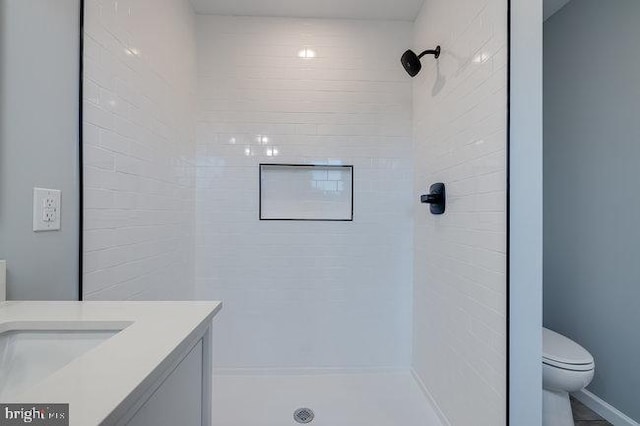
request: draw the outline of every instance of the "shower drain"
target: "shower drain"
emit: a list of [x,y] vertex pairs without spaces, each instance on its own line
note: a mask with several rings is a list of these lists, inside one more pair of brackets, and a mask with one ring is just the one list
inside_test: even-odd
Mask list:
[[315,416],[314,411],[308,408],[299,408],[294,412],[293,416],[294,420],[298,423],[305,424],[312,422]]

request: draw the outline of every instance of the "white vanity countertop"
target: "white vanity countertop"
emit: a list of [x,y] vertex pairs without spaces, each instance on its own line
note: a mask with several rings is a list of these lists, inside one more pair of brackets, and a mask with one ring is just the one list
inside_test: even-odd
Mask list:
[[186,301],[182,302],[8,302],[0,303],[0,332],[13,329],[62,330],[124,328],[121,332],[82,355],[20,395],[16,395],[15,400],[1,402],[38,403],[70,403],[70,425],[87,426],[99,424],[117,410],[122,410],[126,400],[137,397],[167,365],[168,361],[187,346],[210,325],[211,320],[221,307],[221,302]]

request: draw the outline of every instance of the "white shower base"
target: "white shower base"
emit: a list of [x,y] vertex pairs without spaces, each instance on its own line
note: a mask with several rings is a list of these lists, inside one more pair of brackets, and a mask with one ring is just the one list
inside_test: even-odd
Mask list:
[[381,372],[339,373],[331,372],[308,374],[259,374],[247,372],[225,372],[214,375],[214,426],[294,426],[299,425],[293,419],[293,412],[298,408],[304,407],[313,409],[316,416],[310,426],[441,426],[438,416],[414,379],[409,372]]

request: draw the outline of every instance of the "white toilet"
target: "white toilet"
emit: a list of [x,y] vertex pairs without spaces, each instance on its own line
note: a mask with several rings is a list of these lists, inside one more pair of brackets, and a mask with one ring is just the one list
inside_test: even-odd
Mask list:
[[583,347],[566,337],[543,327],[543,426],[574,426],[569,396],[569,392],[576,392],[586,387],[591,381],[594,375],[595,364],[592,355]]

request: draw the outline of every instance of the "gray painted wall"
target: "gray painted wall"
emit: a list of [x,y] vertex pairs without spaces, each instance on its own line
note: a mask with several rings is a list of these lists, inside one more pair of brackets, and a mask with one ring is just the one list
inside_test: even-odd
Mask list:
[[544,34],[544,324],[584,345],[596,359],[596,375],[588,390],[640,422],[640,370],[637,365],[640,356],[640,181],[640,2],[633,0],[606,2],[599,0],[581,0],[570,3],[545,23]]
[[[0,0],[0,259],[7,259],[7,293],[9,299],[53,300],[78,299],[78,122],[79,0]],[[33,186],[62,190],[62,231],[36,234],[32,230]]]

